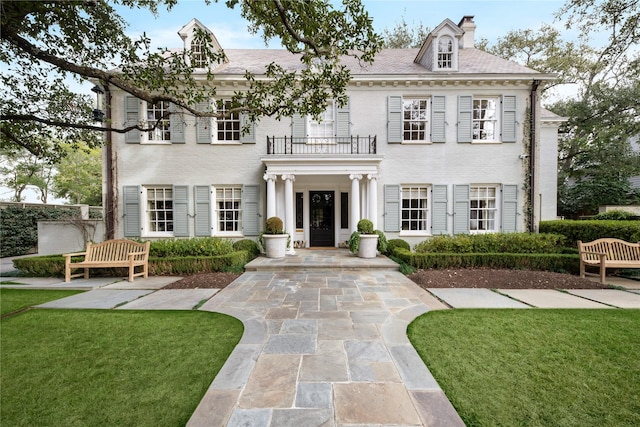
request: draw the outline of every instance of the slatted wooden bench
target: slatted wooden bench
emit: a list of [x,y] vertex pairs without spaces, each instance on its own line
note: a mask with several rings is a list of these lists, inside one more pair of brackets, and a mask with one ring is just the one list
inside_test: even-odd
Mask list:
[[[140,243],[124,239],[112,240],[96,244],[88,242],[85,252],[65,254],[65,281],[70,282],[72,278],[80,277],[89,278],[89,268],[104,268],[121,267],[129,269],[129,274],[128,281],[132,282],[134,278],[139,276],[148,277],[148,261],[150,242]],[[72,262],[72,257],[84,256],[84,260],[77,262]],[[84,269],[84,273],[70,274],[73,269]],[[136,273],[135,268],[142,265],[142,271]]]
[[600,271],[600,283],[605,284],[606,268],[640,268],[640,243],[630,243],[623,240],[612,238],[602,238],[591,242],[585,243],[578,241],[578,247],[580,255],[580,276],[585,278],[585,270],[587,266],[595,267],[599,267]]

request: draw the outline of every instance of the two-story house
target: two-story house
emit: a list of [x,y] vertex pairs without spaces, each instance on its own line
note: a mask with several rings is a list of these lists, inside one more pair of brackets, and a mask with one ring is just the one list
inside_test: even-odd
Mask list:
[[[540,220],[556,218],[557,130],[562,119],[540,108],[538,95],[541,86],[554,78],[474,48],[475,23],[468,15],[457,25],[447,18],[431,32],[420,49],[385,49],[377,55],[374,64],[365,66],[345,58],[353,77],[348,88],[348,104],[341,107],[329,102],[320,121],[298,115],[287,120],[263,119],[243,134],[244,115],[235,114],[219,119],[173,115],[154,132],[112,133],[107,162],[113,175],[105,183],[115,202],[115,237],[163,238],[198,236],[217,236],[234,239],[257,238],[267,217],[277,215],[283,219],[286,231],[307,247],[336,247],[347,240],[361,218],[368,218],[390,238],[400,237],[413,244],[438,234],[533,231]],[[225,108],[225,98],[244,85],[245,69],[263,75],[265,64],[274,60],[284,67],[301,67],[297,57],[285,50],[225,49],[228,60],[213,69],[219,98],[213,101],[219,110]],[[150,105],[115,89],[111,95],[111,119],[115,125],[155,120],[173,106],[166,103]],[[209,31],[195,18],[178,32],[188,50],[196,27]]]

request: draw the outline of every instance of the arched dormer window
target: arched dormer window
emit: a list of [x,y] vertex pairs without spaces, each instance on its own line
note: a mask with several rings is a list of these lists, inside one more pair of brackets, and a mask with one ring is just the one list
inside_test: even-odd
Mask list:
[[190,52],[192,66],[196,68],[205,68],[209,65],[203,50],[203,45],[201,41],[194,39],[191,44],[191,54]]
[[437,65],[438,69],[452,69],[453,67],[454,46],[452,37],[444,36],[439,39],[438,42]]

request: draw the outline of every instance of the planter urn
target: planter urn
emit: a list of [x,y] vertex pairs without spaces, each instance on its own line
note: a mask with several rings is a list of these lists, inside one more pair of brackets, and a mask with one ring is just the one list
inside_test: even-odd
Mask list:
[[377,252],[378,234],[360,234],[360,241],[358,251],[358,257],[363,258],[374,258],[377,256]]
[[265,234],[263,235],[265,246],[265,253],[268,258],[284,258],[286,253],[288,238],[287,234]]

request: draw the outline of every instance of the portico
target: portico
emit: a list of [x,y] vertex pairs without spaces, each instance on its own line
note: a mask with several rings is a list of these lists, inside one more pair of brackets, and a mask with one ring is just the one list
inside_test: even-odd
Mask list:
[[383,156],[373,155],[337,158],[332,156],[299,158],[290,156],[271,156],[261,159],[267,168],[263,177],[266,182],[266,217],[277,216],[283,219],[285,230],[291,237],[288,253],[294,253],[294,241],[303,242],[302,247],[323,246],[338,246],[349,238],[350,234],[355,230],[360,219],[367,218],[377,225],[378,213],[377,200],[379,168]]

